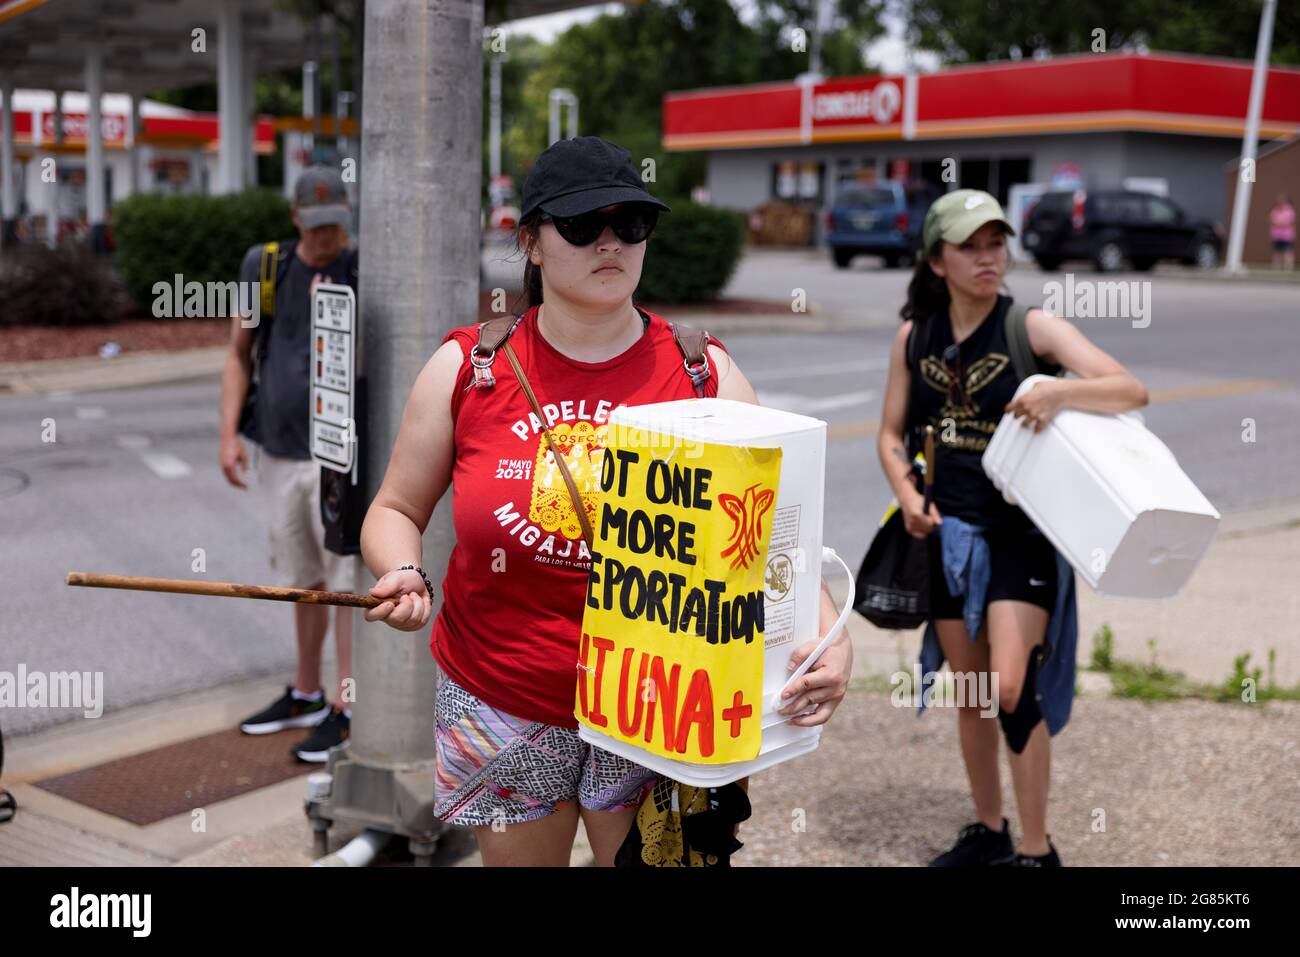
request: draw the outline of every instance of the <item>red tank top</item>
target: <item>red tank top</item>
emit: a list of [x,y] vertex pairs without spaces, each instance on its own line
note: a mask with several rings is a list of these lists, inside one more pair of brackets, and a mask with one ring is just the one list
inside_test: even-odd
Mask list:
[[[494,387],[467,389],[473,378],[468,356],[477,340],[477,325],[454,330],[445,338],[458,340],[465,357],[452,398],[456,455],[453,470],[453,517],[456,539],[442,586],[442,606],[432,628],[431,650],[444,672],[472,694],[500,710],[525,719],[572,728],[577,659],[590,558],[571,499],[536,419],[507,359],[498,353],[493,365]],[[668,322],[650,313],[646,332],[628,350],[606,361],[587,364],[564,356],[539,335],[535,307],[528,310],[509,339],[595,524],[600,469],[609,414],[614,408],[696,396]],[[717,372],[703,384],[706,397],[717,396]]]

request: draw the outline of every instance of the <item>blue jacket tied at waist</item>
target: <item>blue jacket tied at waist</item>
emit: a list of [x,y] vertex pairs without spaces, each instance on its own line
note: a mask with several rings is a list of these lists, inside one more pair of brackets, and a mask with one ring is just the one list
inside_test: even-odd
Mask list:
[[[1046,647],[1037,678],[1039,705],[1050,734],[1055,735],[1068,721],[1074,696],[1078,631],[1074,570],[1057,551],[1057,586],[1054,607],[1048,622],[1045,638]],[[990,570],[989,547],[984,536],[986,528],[946,514],[937,529],[940,539],[943,571],[950,595],[964,596],[963,617],[966,629],[973,640],[977,637],[984,617]],[[922,675],[922,693],[917,715],[925,709],[924,696],[945,658],[934,623],[931,619],[926,626],[919,659]]]

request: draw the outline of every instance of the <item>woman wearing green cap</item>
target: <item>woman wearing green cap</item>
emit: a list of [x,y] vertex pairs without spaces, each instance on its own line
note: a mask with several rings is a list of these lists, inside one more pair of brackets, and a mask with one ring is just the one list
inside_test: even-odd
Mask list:
[[[1077,629],[1073,571],[1019,507],[1007,503],[983,471],[980,459],[1004,412],[1015,414],[1021,426],[1040,431],[1063,407],[1112,414],[1146,405],[1147,390],[1115,359],[1094,345],[1074,325],[1039,308],[1015,308],[1010,297],[1000,292],[1009,265],[1007,236],[1015,233],[993,195],[962,188],[942,197],[932,205],[923,227],[924,258],[916,266],[892,348],[878,446],[882,468],[900,504],[908,534],[930,540],[930,614],[921,655],[922,675],[934,674],[946,658],[955,674],[991,675],[998,722],[989,721],[990,708],[975,701],[957,701],[960,743],[977,819],[963,828],[955,845],[930,863],[934,866],[991,865],[1060,866],[1060,860],[1046,830],[1051,738],[1067,722],[1072,700]],[[1006,739],[1021,827],[1019,847],[1014,846],[1002,808],[998,761],[999,724]],[[928,509],[912,478],[912,455],[927,424],[935,432],[934,495]],[[1064,368],[1078,377],[1042,381],[1013,401],[1019,381],[1036,371],[1055,375]]]

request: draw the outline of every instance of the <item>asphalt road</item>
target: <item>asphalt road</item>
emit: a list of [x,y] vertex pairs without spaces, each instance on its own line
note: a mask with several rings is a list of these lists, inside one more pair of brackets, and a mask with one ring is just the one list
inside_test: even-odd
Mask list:
[[[199,548],[211,581],[265,581],[268,577],[260,496],[228,487],[217,468],[217,380],[210,378],[181,384],[87,394],[0,398],[0,669],[104,671],[108,709],[289,669],[293,661],[292,610],[287,604],[68,588],[62,582],[68,570],[193,578]],[[1151,281],[1151,322],[1139,329],[1126,319],[1079,319],[1080,328],[1145,381],[1154,399],[1145,419],[1220,511],[1296,498],[1300,488],[1300,285],[1189,280],[1147,275],[1113,277]],[[766,402],[822,418],[830,424],[825,541],[855,566],[889,497],[873,445],[888,349],[907,276],[859,262],[853,270],[835,271],[821,255],[766,253],[747,258],[729,290],[734,295],[788,300],[795,288],[805,289],[818,317],[858,324],[850,331],[800,332],[808,318],[792,314],[790,334],[728,333],[726,342]],[[74,710],[6,709],[3,729],[13,735],[77,716]],[[1022,301],[1040,300],[1045,277],[1028,266],[1012,275],[1009,286]],[[1254,419],[1258,441],[1242,442],[1243,419]],[[51,421],[57,441],[41,441]]]

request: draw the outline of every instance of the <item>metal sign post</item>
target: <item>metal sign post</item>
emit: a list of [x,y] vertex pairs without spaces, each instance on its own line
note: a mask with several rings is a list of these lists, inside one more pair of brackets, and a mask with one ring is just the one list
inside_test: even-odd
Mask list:
[[[370,501],[383,478],[414,381],[447,332],[477,314],[478,290],[482,107],[482,36],[484,4],[467,1],[410,4],[409,0],[366,0],[361,159],[360,295],[364,309],[364,341],[355,342],[359,365],[358,397],[370,397],[366,414],[354,414],[365,433],[361,482]],[[352,642],[356,694],[348,747],[334,750],[309,802],[309,815],[320,840],[333,821],[349,821],[407,838],[418,863],[430,863],[442,827],[434,814],[436,680],[428,632],[400,634],[384,623],[359,621]],[[423,533],[421,553],[410,557],[433,569],[446,568],[454,535],[448,498],[439,504]],[[364,595],[375,579],[364,567],[356,590]]]
[[350,286],[322,283],[315,287],[312,310],[310,418],[310,450],[313,458],[319,465],[339,472],[355,474],[357,440],[355,419],[356,401],[356,297]]

